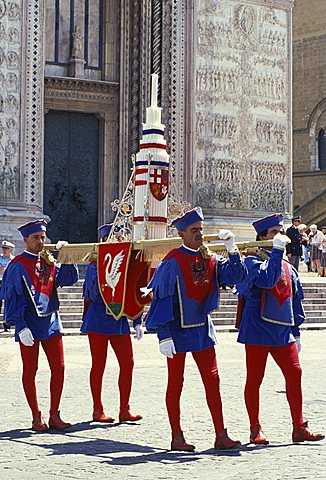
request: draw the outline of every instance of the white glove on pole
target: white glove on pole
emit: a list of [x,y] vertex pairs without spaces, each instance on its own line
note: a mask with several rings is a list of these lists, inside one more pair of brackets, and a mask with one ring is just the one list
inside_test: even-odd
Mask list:
[[22,329],[18,334],[19,337],[21,342],[26,346],[33,346],[34,344],[34,338],[30,329],[26,327],[27,328]]
[[234,253],[238,252],[238,249],[235,243],[235,235],[229,230],[221,229],[218,234],[220,238],[223,242],[226,247],[227,251],[230,253]]
[[160,353],[169,358],[173,358],[173,354],[176,354],[176,352],[173,340],[171,339],[166,339],[168,340],[164,340],[159,343],[159,347]]
[[67,245],[68,245],[68,242],[66,241],[60,240],[62,241],[58,241],[56,245],[56,250],[58,250]]
[[142,339],[144,335],[141,325],[137,324],[134,328],[135,328],[135,332],[136,332],[134,336],[134,338],[138,340],[138,341]]
[[278,233],[274,236],[273,241],[273,248],[275,248],[284,251],[285,247],[288,243],[291,243],[291,239],[287,236],[280,233]]
[[297,345],[298,353],[300,353],[302,348],[300,337],[295,337],[296,345]]

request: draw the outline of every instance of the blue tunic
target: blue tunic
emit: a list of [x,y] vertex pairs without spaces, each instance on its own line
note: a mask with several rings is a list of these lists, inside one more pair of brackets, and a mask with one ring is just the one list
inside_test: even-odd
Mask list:
[[[115,320],[113,316],[107,313],[107,309],[98,288],[97,264],[93,262],[88,266],[83,287],[83,295],[86,300],[91,302],[84,317],[81,330],[84,334],[90,332],[94,333],[115,335],[130,334],[130,330],[127,317],[123,316],[119,320]],[[133,326],[140,325],[141,323],[141,315],[133,321]]]
[[[289,318],[282,318],[286,322],[288,319],[288,324],[273,323],[263,320],[261,313],[262,307],[262,299],[263,289],[271,289],[275,287],[281,276],[283,251],[273,248],[271,252],[265,252],[270,257],[265,260],[258,256],[249,256],[244,259],[248,270],[248,276],[237,287],[238,295],[245,300],[245,303],[238,338],[238,343],[271,346],[283,346],[295,341],[295,337],[300,336],[299,327],[304,320],[305,316],[302,305],[303,293],[301,283],[297,272],[293,266],[289,264],[292,286],[292,301],[290,304],[290,310],[287,314]],[[291,317],[294,321],[294,325],[291,325]],[[283,317],[286,313],[282,311]]]
[[[233,285],[241,280],[246,276],[247,270],[238,253],[230,255],[228,260],[215,255],[213,259],[213,269],[207,270],[203,269],[201,273],[203,281],[212,285],[212,289],[206,290],[207,294],[201,301],[198,309],[198,294],[196,299],[195,289],[201,289],[199,280],[199,270],[197,277],[195,266],[204,262],[199,251],[190,249],[182,245],[172,257],[168,255],[160,264],[148,286],[153,292],[153,297],[146,320],[147,331],[156,332],[160,341],[172,338],[177,352],[198,351],[208,348],[217,343],[213,324],[209,314],[218,307],[218,286],[223,285]],[[176,259],[181,256],[183,264],[188,261],[191,274],[184,278],[180,269],[180,264]]]
[[1,295],[5,300],[4,316],[7,324],[15,326],[15,340],[19,341],[18,333],[24,328],[29,328],[35,340],[43,340],[51,337],[57,335],[62,332],[62,326],[58,312],[59,306],[57,291],[58,286],[66,286],[74,284],[78,279],[78,270],[76,265],[62,265],[58,264],[49,266],[46,262],[37,255],[24,251],[22,255],[16,256],[10,263],[5,271],[2,284]]

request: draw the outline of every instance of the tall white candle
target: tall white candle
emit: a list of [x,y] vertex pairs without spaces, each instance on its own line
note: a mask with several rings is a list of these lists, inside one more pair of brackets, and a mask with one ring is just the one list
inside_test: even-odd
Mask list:
[[151,106],[157,106],[157,100],[158,82],[158,74],[154,73],[150,76],[152,77],[152,81],[151,98]]

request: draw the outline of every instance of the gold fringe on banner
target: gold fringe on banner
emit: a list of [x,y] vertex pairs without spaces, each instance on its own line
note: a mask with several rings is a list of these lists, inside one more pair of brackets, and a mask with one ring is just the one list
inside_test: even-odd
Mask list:
[[[182,241],[181,237],[169,237],[171,238],[138,241],[133,243],[132,249],[139,251],[139,257],[145,261],[160,261],[172,248],[177,248],[181,245]],[[87,243],[83,244],[69,244],[61,248],[58,253],[57,260],[58,263],[68,264],[77,263],[81,264],[87,261],[96,260],[98,243]],[[236,245],[241,253],[257,254],[259,248],[267,248],[272,246],[272,239],[265,241],[257,241],[237,242]],[[217,253],[226,256],[226,250],[224,243],[210,243],[220,239],[218,235],[204,235],[204,240],[206,248],[204,246],[205,255],[209,255],[209,251]],[[49,244],[44,247],[45,250],[56,251],[55,244]]]

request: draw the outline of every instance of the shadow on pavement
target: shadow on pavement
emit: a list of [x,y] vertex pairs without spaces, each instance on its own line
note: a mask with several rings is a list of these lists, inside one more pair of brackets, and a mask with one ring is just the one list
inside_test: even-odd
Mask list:
[[44,432],[36,432],[31,429],[33,428],[21,429],[17,429],[0,432],[0,439],[9,440],[32,437],[36,439],[39,435],[43,437],[47,435],[58,435],[58,434],[67,436],[70,433],[85,431],[89,431],[101,429],[107,429],[117,427],[121,424],[118,423],[108,424],[102,423],[97,423],[93,421],[86,422],[81,422],[73,425],[69,428],[63,431],[56,430],[54,429],[50,429]]

